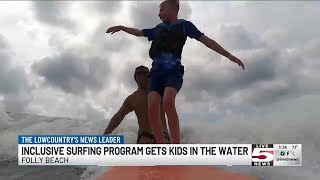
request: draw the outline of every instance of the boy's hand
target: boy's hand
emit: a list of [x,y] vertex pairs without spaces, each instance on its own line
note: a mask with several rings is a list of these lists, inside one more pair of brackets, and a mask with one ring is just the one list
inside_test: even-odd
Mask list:
[[112,26],[114,27],[110,27],[106,32],[106,33],[110,33],[112,34],[119,31],[123,31],[132,35],[140,37],[144,36],[144,35],[143,31],[138,29],[126,27],[124,26]]
[[112,26],[114,27],[110,27],[106,32],[107,33],[111,33],[112,34],[116,32],[121,31],[123,28],[123,26]]
[[240,60],[236,57],[230,54],[228,57],[229,59],[230,60],[236,63],[240,66],[241,66],[244,71],[245,69],[244,64],[243,64],[241,60]]

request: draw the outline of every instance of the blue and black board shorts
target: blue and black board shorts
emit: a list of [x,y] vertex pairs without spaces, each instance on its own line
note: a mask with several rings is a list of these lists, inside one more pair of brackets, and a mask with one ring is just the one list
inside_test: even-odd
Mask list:
[[149,92],[155,91],[158,92],[163,98],[165,87],[170,87],[174,88],[179,92],[181,88],[183,83],[184,67],[184,66],[180,64],[175,66],[170,69],[166,70],[161,69],[156,67],[152,67],[149,74]]

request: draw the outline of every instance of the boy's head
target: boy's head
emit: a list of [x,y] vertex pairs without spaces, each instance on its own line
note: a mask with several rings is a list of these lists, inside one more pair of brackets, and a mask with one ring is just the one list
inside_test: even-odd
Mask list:
[[135,69],[134,78],[139,87],[143,87],[148,85],[148,77],[149,69],[147,67],[140,65],[142,66],[140,66]]
[[170,22],[177,18],[179,10],[179,0],[164,0],[160,5],[159,15],[160,19],[164,22]]

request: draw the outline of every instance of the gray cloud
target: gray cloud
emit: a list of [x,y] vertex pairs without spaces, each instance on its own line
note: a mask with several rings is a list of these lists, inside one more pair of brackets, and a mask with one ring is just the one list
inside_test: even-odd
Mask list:
[[[116,17],[122,12],[124,1],[94,1],[90,2],[79,2],[86,13],[87,12],[94,20],[99,19],[98,23],[99,22],[93,30],[89,35],[87,44],[91,44],[86,48],[90,48],[91,52],[98,54],[102,54],[111,57],[112,53],[116,53],[118,50],[132,48],[131,43],[127,36],[123,36],[125,35],[118,33],[115,35],[106,34],[106,30],[110,27],[118,24],[120,22],[116,22]],[[58,35],[57,37],[53,39],[59,39]]]
[[[100,120],[104,118],[105,110],[101,107],[97,105],[91,100],[86,96],[79,96],[72,94],[57,92],[57,90],[48,86],[44,87],[38,88],[34,91],[35,97],[32,102],[28,107],[28,112],[34,114],[39,114],[48,116],[53,117],[65,117],[91,120],[86,122],[90,123],[88,124],[92,123],[92,120]],[[92,103],[87,102],[91,101]]]
[[[308,42],[311,39],[318,36],[320,31],[320,26],[314,23],[314,17],[318,17],[320,14],[320,12],[316,10],[320,8],[320,4],[316,2],[312,1],[301,3],[297,1],[289,4],[285,1],[276,3],[276,7],[274,2],[270,2],[266,1],[262,2],[250,1],[246,1],[244,5],[235,6],[227,10],[223,9],[217,13],[213,13],[218,17],[220,22],[239,23],[245,25],[249,29],[256,31],[258,33],[271,30],[276,29],[283,31],[287,35],[280,38],[286,37],[284,42],[280,40],[284,39],[278,39],[278,43],[282,44],[282,47],[303,46],[303,44]],[[313,28],[307,28],[305,27],[312,27]]]
[[257,34],[249,33],[243,26],[239,25],[231,25],[227,26],[222,24],[219,30],[220,34],[218,36],[219,42],[223,43],[223,46],[229,49],[229,50],[248,49],[254,49],[259,48],[266,47],[262,41],[259,41],[259,37]]
[[36,18],[41,22],[46,23],[44,24],[50,25],[55,27],[70,28],[74,28],[75,24],[75,23],[71,21],[68,17],[68,13],[71,2],[67,1],[34,1],[32,3],[35,13]]
[[57,87],[68,93],[73,93],[78,95],[83,93],[89,90],[98,91],[102,89],[108,81],[110,68],[108,64],[106,59],[102,59],[99,57],[92,56],[88,57],[82,56],[79,54],[72,53],[67,51],[62,53],[57,56],[48,57],[43,59],[39,62],[33,64],[32,68],[34,72],[43,77],[44,77],[47,83],[55,87]]
[[64,51],[63,50],[65,46],[65,42],[69,39],[66,39],[66,35],[61,35],[57,33],[52,35],[51,36],[48,40],[48,45],[51,47],[56,49],[60,51]]
[[[24,88],[27,88],[29,85],[28,81],[26,77],[26,74],[23,68],[17,67],[11,67],[10,63],[8,60],[2,58],[5,57],[0,54],[0,57],[2,61],[2,65],[0,69],[0,80],[1,84],[0,88],[0,92],[7,94],[15,94],[20,92],[18,91],[24,90]],[[29,90],[27,89],[25,89],[25,90]]]
[[90,104],[86,104],[85,109],[86,115],[86,119],[93,120],[103,120],[105,116],[105,112],[97,109],[96,108],[91,106]]
[[30,102],[32,98],[29,92],[31,91],[33,87],[28,80],[25,70],[21,67],[17,66],[13,66],[11,58],[11,50],[7,41],[0,33],[0,47],[1,45],[0,54],[1,63],[0,70],[0,93],[4,98],[4,103],[8,111],[23,112],[26,107]]
[[318,51],[319,44],[320,40],[318,39],[311,39],[308,43],[304,44],[304,48],[297,48],[282,50],[277,65],[277,79],[283,81],[287,84],[289,89],[287,94],[281,97],[286,98],[291,98],[295,96],[307,95],[312,94],[318,94],[320,91],[320,83],[314,83],[320,81],[320,76],[317,70],[320,68],[320,64],[318,60],[318,55],[320,55]]
[[232,62],[229,62],[231,66],[220,66],[220,69],[211,63],[208,67],[189,67],[189,70],[186,75],[185,80],[186,78],[185,87],[187,95],[187,100],[195,100],[200,95],[195,95],[200,91],[205,91],[211,95],[216,96],[221,98],[226,97],[231,93],[236,90],[244,88],[258,82],[271,80],[275,78],[276,74],[275,70],[277,65],[277,53],[266,49],[263,49],[252,52],[250,56],[248,52],[245,59],[243,59],[246,67],[245,71],[240,70],[240,67]]
[[120,11],[123,6],[123,1],[93,1],[89,2],[83,2],[87,9],[90,14],[95,13],[96,13],[103,16],[110,15],[111,13],[115,13],[120,12]]
[[13,112],[25,112],[25,111],[30,103],[32,102],[33,98],[34,97],[30,95],[30,91],[28,92],[27,90],[23,90],[16,94],[6,94],[4,97],[4,103],[6,107],[6,111]]
[[129,64],[122,72],[119,79],[121,80],[119,81],[129,88],[133,90],[135,88],[137,88],[137,85],[134,79],[134,72],[135,66],[133,64]]
[[265,44],[268,44],[268,46],[273,47],[278,49],[285,48],[289,44],[287,43],[293,39],[290,39],[289,37],[288,30],[287,30],[280,28],[271,28],[267,30],[262,34],[262,39]]
[[290,97],[290,95],[296,90],[292,90],[291,91],[289,82],[282,80],[272,80],[274,81],[265,82],[261,82],[243,89],[240,89],[234,92],[224,101],[230,104],[234,104],[239,105],[244,104],[248,104],[256,106],[262,106],[274,103],[286,98]]
[[133,45],[134,41],[132,36],[127,34],[124,34],[124,32],[120,32],[110,35],[112,34],[106,34],[106,30],[110,27],[115,25],[112,19],[112,15],[110,16],[111,20],[105,20],[101,21],[101,22],[90,36],[89,39],[90,48],[91,48],[97,53],[103,54],[108,56],[109,57],[114,53],[119,53],[119,51],[127,51],[133,48],[134,47]]
[[7,49],[8,47],[8,45],[5,39],[1,34],[0,37],[0,50]]
[[[312,61],[312,63],[317,63],[315,64],[320,65],[319,62],[318,60],[317,62],[317,58],[319,58],[320,54],[320,50],[319,52],[320,46],[320,39],[319,37],[315,37],[317,38],[314,38],[307,44],[306,45],[303,49],[304,51],[303,56],[307,58],[310,58]],[[310,60],[309,62],[311,62]]]

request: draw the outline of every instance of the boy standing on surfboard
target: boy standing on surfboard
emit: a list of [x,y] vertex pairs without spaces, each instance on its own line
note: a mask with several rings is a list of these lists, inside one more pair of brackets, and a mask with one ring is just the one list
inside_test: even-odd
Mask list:
[[180,144],[180,131],[178,114],[177,114],[175,106],[175,99],[177,94],[181,88],[183,83],[184,67],[181,63],[181,56],[184,45],[186,41],[187,37],[195,39],[203,43],[207,47],[226,57],[231,61],[236,63],[244,69],[244,64],[237,58],[224,49],[219,44],[202,33],[197,28],[192,22],[178,18],[179,6],[179,0],[165,0],[160,5],[159,17],[164,22],[153,28],[140,30],[123,26],[116,26],[109,28],[106,32],[112,34],[119,31],[123,31],[136,36],[143,37],[141,36],[147,37],[149,41],[152,41],[151,47],[149,51],[149,55],[152,60],[152,68],[150,72],[149,92],[148,97],[148,111],[151,125],[156,141],[160,144],[165,143],[165,139],[162,133],[162,126],[159,117],[160,113],[161,95],[163,98],[163,108],[168,118],[168,122],[173,144]]
[[[134,74],[134,78],[138,86],[138,89],[126,98],[121,107],[118,111],[111,119],[108,125],[105,130],[104,134],[106,135],[111,134],[114,129],[119,126],[122,121],[126,115],[133,111],[135,112],[138,122],[139,129],[138,133],[138,137],[136,143],[139,144],[150,144],[155,143],[155,139],[151,129],[150,122],[148,116],[148,104],[147,100],[148,88],[148,77],[149,69],[144,66],[138,66],[135,70]],[[166,139],[169,144],[170,140],[170,137],[167,129],[165,115],[161,108],[161,114],[160,118],[163,126],[165,127],[163,132]]]

